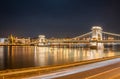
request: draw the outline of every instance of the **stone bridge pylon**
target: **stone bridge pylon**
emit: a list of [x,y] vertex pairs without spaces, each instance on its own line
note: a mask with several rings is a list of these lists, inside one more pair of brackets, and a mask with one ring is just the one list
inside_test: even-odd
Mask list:
[[93,26],[91,30],[92,30],[92,36],[91,40],[102,40],[102,28],[98,26]]
[[102,31],[103,29],[99,26],[93,26],[91,30],[92,30],[92,34],[90,43],[90,47],[93,48],[104,48],[104,47],[103,43],[98,42],[100,43],[96,42],[99,41],[103,40],[102,39]]

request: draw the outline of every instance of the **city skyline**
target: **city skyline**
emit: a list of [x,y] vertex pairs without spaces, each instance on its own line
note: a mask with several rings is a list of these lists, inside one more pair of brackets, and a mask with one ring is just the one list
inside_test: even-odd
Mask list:
[[88,32],[91,27],[95,25],[100,26],[106,31],[106,30],[114,33],[119,33],[120,35],[120,30],[119,32],[120,26],[119,22],[120,20],[120,9],[119,11],[120,6],[120,4],[119,6],[120,1],[116,0],[97,0],[99,1],[94,0],[88,1],[90,0],[56,0],[28,0],[14,1],[10,0],[8,1],[1,1],[0,10],[1,17],[0,20],[0,37],[6,37],[11,34],[12,34],[19,37],[19,36],[24,37],[36,37],[41,34],[43,34],[47,36],[48,37],[72,37],[80,35],[85,33]]

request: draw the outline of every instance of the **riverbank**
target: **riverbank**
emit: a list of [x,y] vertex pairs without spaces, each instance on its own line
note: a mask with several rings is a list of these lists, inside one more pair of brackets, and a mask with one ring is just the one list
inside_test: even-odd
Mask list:
[[120,58],[120,56],[113,56],[111,57],[105,57],[96,59],[88,60],[81,61],[72,63],[69,63],[61,65],[48,66],[44,67],[34,67],[26,68],[16,69],[6,70],[0,71],[0,79],[18,79],[28,77],[39,75],[40,75],[52,72],[58,70],[71,67],[83,65],[97,62],[108,60],[116,58]]

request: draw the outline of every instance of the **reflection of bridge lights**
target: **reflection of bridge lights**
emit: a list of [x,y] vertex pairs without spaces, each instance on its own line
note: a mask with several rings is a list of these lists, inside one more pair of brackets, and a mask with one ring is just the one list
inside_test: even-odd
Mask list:
[[0,48],[0,69],[4,68],[4,63],[3,65],[4,61],[4,47],[2,45]]
[[[47,49],[47,47],[35,47],[35,55],[34,55],[35,57],[34,58],[35,58],[35,63],[37,66],[39,65],[39,66],[44,66],[45,65],[45,60],[46,60],[46,58],[48,58],[48,55],[46,55],[46,51],[47,51],[46,49]],[[46,57],[47,56],[47,57]]]
[[115,56],[115,53],[114,52],[110,50],[109,52],[108,50],[108,56]]
[[36,50],[39,54],[39,51],[41,53],[45,53],[46,52],[46,48],[48,47],[37,47]]
[[83,55],[82,56],[84,60],[87,59],[87,60],[92,59],[104,57],[105,55],[103,51],[104,49],[95,50],[87,49],[89,50],[84,49],[82,50],[83,52],[82,51]]

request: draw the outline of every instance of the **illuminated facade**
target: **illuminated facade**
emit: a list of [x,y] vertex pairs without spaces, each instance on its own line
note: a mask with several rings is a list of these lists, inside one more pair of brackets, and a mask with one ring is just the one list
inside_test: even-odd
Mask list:
[[6,38],[0,38],[0,44],[6,44],[8,39]]
[[16,36],[15,41],[15,43],[18,44],[29,44],[30,42],[30,38],[17,38]]

